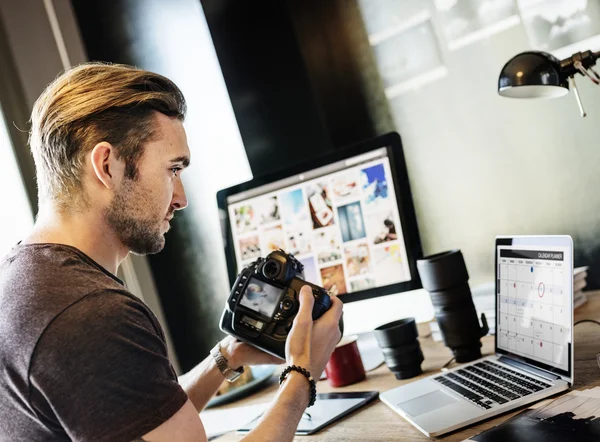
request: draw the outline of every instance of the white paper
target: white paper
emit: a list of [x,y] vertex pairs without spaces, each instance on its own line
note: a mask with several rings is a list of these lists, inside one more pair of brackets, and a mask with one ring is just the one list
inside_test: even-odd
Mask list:
[[271,403],[262,403],[260,404],[250,405],[225,409],[207,410],[200,413],[200,417],[204,426],[208,438],[212,437],[236,430],[261,415],[268,407]]

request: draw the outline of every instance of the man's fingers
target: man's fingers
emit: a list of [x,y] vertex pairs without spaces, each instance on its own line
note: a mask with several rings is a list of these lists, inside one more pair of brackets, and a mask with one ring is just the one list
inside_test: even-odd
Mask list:
[[294,321],[306,321],[310,320],[312,323],[312,314],[314,303],[314,298],[311,287],[305,285],[301,288],[299,296],[299,300],[300,304],[298,313]]
[[334,311],[337,316],[338,320],[341,317],[343,309],[343,302],[336,296],[335,296],[331,298],[332,305],[331,305],[330,309]]
[[337,321],[341,318],[343,309],[343,304],[341,300],[336,296],[331,296],[331,305],[327,312],[323,315],[326,316],[332,320]]

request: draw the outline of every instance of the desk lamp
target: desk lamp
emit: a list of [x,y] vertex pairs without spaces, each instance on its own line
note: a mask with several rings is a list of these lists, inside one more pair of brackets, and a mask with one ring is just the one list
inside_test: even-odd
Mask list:
[[528,51],[519,54],[510,59],[501,70],[498,82],[498,92],[501,96],[513,98],[551,98],[563,96],[569,92],[569,83],[572,83],[573,88],[582,117],[586,116],[577,87],[575,80],[575,74],[579,73],[587,77],[596,84],[600,85],[600,75],[592,68],[600,56],[600,52],[585,51],[576,53],[570,57],[561,61],[549,53],[538,51]]

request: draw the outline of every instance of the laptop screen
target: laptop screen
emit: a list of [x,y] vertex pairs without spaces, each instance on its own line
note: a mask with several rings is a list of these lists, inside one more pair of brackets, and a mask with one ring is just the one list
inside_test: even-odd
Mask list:
[[531,242],[531,236],[526,244],[521,244],[513,238],[510,245],[498,244],[496,248],[497,316],[497,349],[523,358],[528,362],[536,362],[536,366],[566,374],[570,373],[573,298],[572,287],[572,246],[567,245],[551,244],[551,237],[541,237],[538,245]]

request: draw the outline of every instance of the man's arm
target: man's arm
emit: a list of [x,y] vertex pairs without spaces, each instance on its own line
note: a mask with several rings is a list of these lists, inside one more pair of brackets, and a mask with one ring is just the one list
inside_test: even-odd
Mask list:
[[[303,289],[300,294],[300,309],[294,321],[294,325],[286,343],[287,364],[304,367],[316,377],[322,372],[341,335],[338,324],[342,313],[342,303],[337,297],[332,297],[332,307],[316,322],[311,321],[314,299],[310,289]],[[187,387],[190,400],[168,421],[143,437],[147,441],[206,441],[206,435],[197,413],[198,404],[207,402],[213,393],[207,394],[212,387],[216,390],[224,378],[208,357],[199,367],[183,377],[188,383]],[[291,441],[300,420],[309,400],[309,382],[301,373],[290,372],[278,392],[274,402],[258,424],[243,440],[248,441]],[[254,349],[241,343],[238,354],[254,354]],[[201,386],[205,380],[211,388]]]
[[[299,421],[308,404],[309,397],[308,390],[308,382],[304,376],[296,372],[291,372],[279,391],[273,404],[265,414],[256,428],[245,437],[243,441],[281,441],[292,440]],[[171,441],[176,442],[204,442],[208,440],[199,415],[191,401],[187,401],[185,405],[171,418],[156,429],[145,435],[138,441],[155,442]]]
[[[217,367],[213,357],[209,356],[189,372],[183,375],[178,378],[180,384],[186,392],[190,400],[198,411],[203,410],[208,402],[219,388],[225,378]],[[236,368],[245,365],[278,364],[283,364],[283,360],[270,355],[255,348],[242,343],[229,335],[220,342],[221,353],[227,359],[229,367]]]

